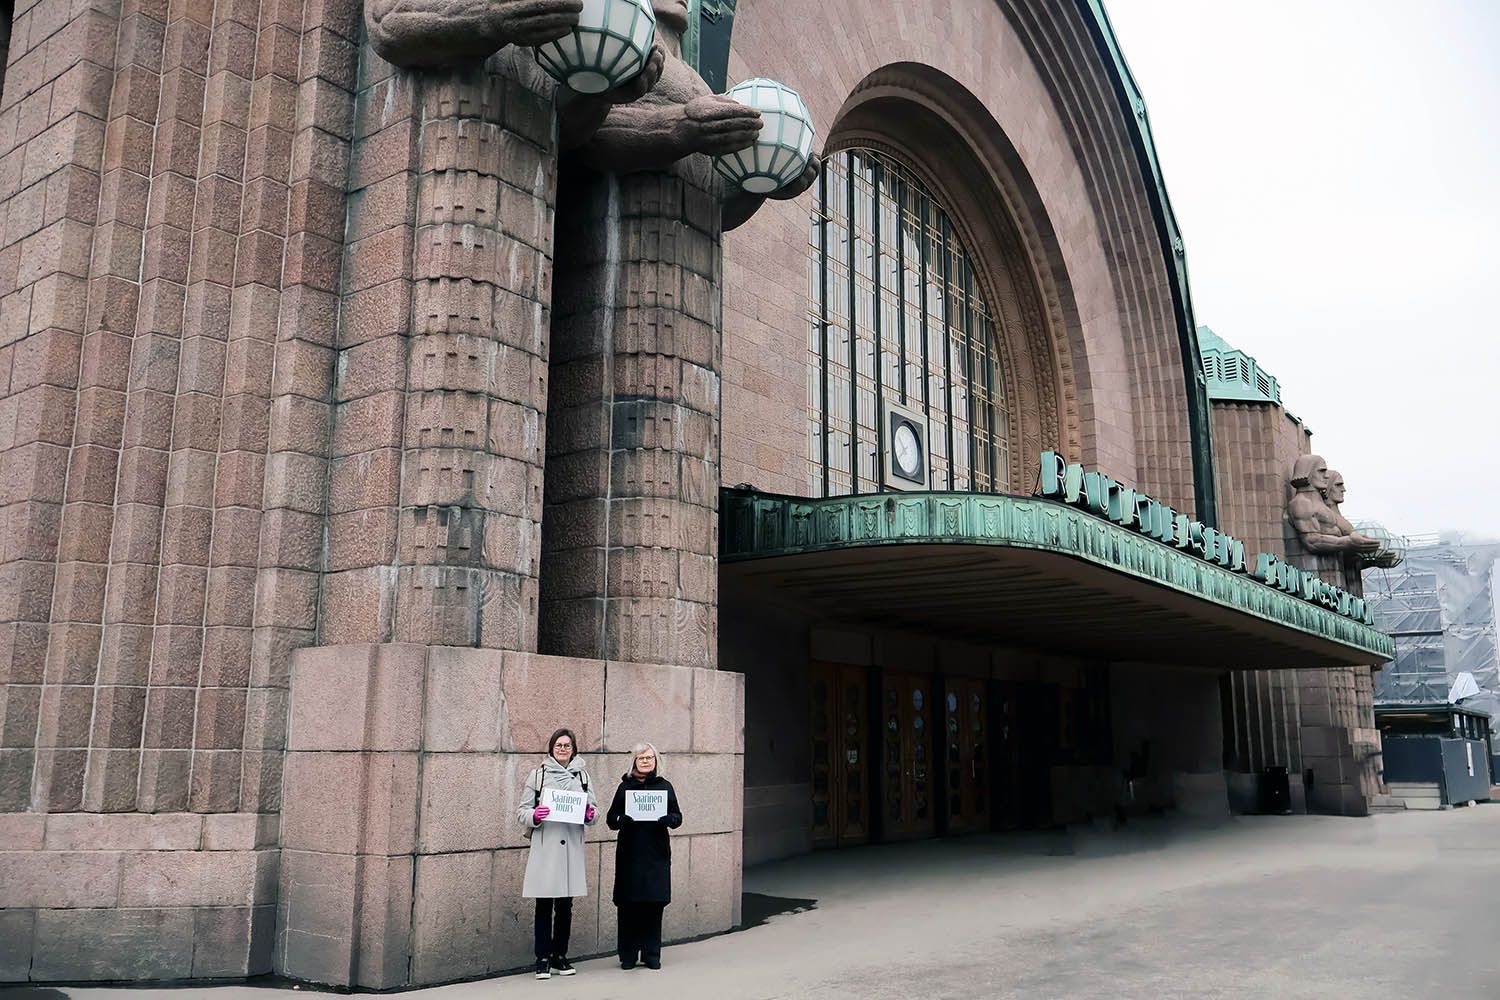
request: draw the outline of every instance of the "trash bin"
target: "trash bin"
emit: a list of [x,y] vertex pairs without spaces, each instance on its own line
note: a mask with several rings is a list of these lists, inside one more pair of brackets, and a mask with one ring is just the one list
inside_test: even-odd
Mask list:
[[1283,766],[1268,766],[1261,773],[1259,783],[1259,812],[1263,814],[1283,815],[1291,813],[1289,776],[1287,768]]

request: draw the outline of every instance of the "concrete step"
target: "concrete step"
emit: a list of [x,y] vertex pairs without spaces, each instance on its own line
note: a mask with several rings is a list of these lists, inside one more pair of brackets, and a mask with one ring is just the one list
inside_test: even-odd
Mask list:
[[1423,796],[1440,797],[1440,790],[1437,782],[1393,782],[1386,784],[1391,797],[1400,797]]
[[1393,795],[1377,793],[1371,797],[1369,804],[1370,812],[1398,812],[1407,810],[1406,801],[1402,798]]
[[1434,782],[1395,782],[1387,784],[1390,799],[1402,801],[1406,810],[1438,810],[1444,808],[1439,785]]

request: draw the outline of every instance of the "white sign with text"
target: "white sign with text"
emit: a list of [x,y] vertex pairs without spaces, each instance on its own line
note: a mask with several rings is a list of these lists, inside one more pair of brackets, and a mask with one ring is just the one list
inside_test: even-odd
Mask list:
[[655,821],[666,815],[667,805],[667,793],[664,789],[659,791],[647,790],[626,790],[626,815],[637,821]]
[[581,791],[569,791],[552,788],[543,788],[539,804],[548,807],[550,811],[545,821],[578,824],[584,824],[587,801],[587,794]]

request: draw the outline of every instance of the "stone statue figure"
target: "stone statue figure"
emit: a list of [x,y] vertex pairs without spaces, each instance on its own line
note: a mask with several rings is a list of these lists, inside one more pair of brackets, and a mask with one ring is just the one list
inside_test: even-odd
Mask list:
[[[618,173],[669,169],[696,153],[714,157],[747,148],[754,142],[761,128],[761,114],[727,96],[714,93],[697,71],[682,59],[682,39],[689,26],[688,0],[654,0],[653,7],[657,17],[657,41],[666,47],[666,58],[658,84],[638,101],[610,106],[604,121],[581,151],[586,163],[597,170]],[[800,178],[769,195],[733,194],[723,203],[723,231],[730,231],[747,221],[767,198],[786,200],[800,196],[816,180],[821,160],[814,154]],[[712,168],[705,161],[692,168],[701,172]],[[704,185],[711,179],[697,178]]]
[[1346,489],[1345,480],[1341,472],[1329,469],[1328,474],[1329,484],[1325,492],[1325,498],[1339,525],[1346,534],[1352,535],[1356,534],[1354,527],[1341,513],[1341,505],[1346,495]]
[[[384,60],[407,69],[433,69],[483,61],[507,46],[534,47],[566,36],[578,24],[584,0],[429,0],[367,0],[364,11],[366,28],[371,46]],[[583,95],[564,87],[556,88],[560,146],[564,151],[583,145],[604,120],[611,106],[638,100],[655,86],[661,75],[666,55],[664,47],[657,41],[638,76],[605,95]],[[514,68],[519,78],[537,88],[544,74],[528,52]]]
[[1325,460],[1319,455],[1303,455],[1298,458],[1292,470],[1291,483],[1294,493],[1288,505],[1288,517],[1301,542],[1308,551],[1319,554],[1372,552],[1380,546],[1380,541],[1360,533],[1340,514],[1337,505],[1344,497],[1343,479],[1340,475],[1335,489],[1334,473],[1330,473]]

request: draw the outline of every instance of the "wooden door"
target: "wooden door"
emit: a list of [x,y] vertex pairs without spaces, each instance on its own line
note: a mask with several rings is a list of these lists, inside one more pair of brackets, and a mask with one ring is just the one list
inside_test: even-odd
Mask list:
[[1018,705],[1017,686],[1011,683],[999,682],[992,685],[989,701],[989,746],[991,809],[994,827],[998,829],[1012,829],[1020,826],[1020,777]]
[[943,713],[946,814],[948,831],[958,833],[985,831],[990,827],[989,721],[986,680],[949,676],[945,681]]
[[886,670],[882,677],[881,712],[882,735],[881,812],[885,840],[929,836],[934,833],[938,804],[935,800],[931,729],[934,717],[940,717],[931,703],[929,677]]
[[864,668],[845,665],[814,663],[811,676],[810,722],[812,771],[813,839],[815,846],[837,846],[867,842],[869,834],[869,789],[867,681]]

